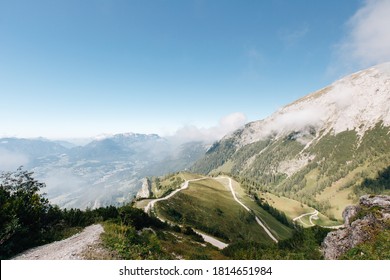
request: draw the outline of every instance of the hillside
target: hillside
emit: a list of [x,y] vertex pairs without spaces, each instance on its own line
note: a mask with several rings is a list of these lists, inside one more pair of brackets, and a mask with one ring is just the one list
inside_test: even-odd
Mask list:
[[357,201],[359,196],[365,193],[389,193],[388,186],[375,187],[366,180],[375,181],[390,165],[390,62],[364,70],[346,77],[325,88],[300,99],[282,108],[266,119],[250,123],[215,143],[207,152],[205,156],[194,164],[192,171],[207,174],[227,173],[236,176],[248,193],[271,193],[278,196],[286,197],[315,208],[330,218],[341,221],[343,208]]
[[285,220],[285,224],[263,209],[261,205],[245,193],[240,184],[228,177],[204,177],[188,173],[177,173],[160,179],[155,177],[151,187],[153,191],[149,193],[149,199],[140,199],[135,205],[149,213],[153,214],[165,221],[182,226],[190,226],[198,231],[220,240],[228,244],[243,241],[252,241],[265,244],[271,244],[291,237],[292,231],[292,225]]

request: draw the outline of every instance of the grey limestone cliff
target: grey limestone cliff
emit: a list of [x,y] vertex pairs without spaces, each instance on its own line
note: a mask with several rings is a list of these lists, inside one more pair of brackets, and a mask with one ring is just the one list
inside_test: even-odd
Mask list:
[[148,178],[144,178],[140,181],[142,182],[142,186],[140,190],[138,192],[136,196],[136,199],[140,199],[147,198],[151,197],[152,193],[151,188],[151,183],[149,179]]

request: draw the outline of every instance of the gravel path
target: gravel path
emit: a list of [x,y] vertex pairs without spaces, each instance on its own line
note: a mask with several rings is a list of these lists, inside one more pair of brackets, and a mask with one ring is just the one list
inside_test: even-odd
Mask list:
[[214,246],[220,249],[221,250],[227,247],[229,244],[223,242],[211,236],[200,232],[196,230],[195,231],[196,233],[200,235],[201,235],[205,242],[209,243]]
[[[238,199],[232,185],[232,179],[229,177],[219,177],[222,179],[228,179],[229,181],[229,187],[233,197],[235,201],[241,205],[246,211],[251,212],[251,210],[245,205],[240,201]],[[269,237],[276,243],[278,243],[278,241],[270,231],[256,215],[255,218],[255,219],[258,224],[259,225],[260,225]]]
[[[303,214],[293,219],[294,223],[295,221],[299,221],[304,225],[309,226],[316,226],[316,224],[314,224],[312,220],[314,219],[318,219],[318,214],[319,214],[318,210],[313,211],[315,212]],[[345,227],[343,223],[342,225],[330,226],[323,226],[317,225],[323,228],[334,229],[338,229],[343,228]],[[310,225],[309,225],[302,220],[301,218],[305,217],[306,216],[310,216],[309,219]]]
[[[186,189],[189,187],[189,183],[192,182],[200,181],[208,178],[206,177],[202,177],[202,178],[190,180],[185,181],[180,188],[176,190],[170,194],[168,196],[156,199],[151,200],[148,204],[144,209],[144,213],[145,211],[149,215],[152,209],[153,209],[156,202],[166,200],[172,197],[177,193]],[[200,232],[195,229],[194,229],[196,233],[197,233],[203,237],[204,241],[209,243],[214,246],[220,249],[224,249],[229,245],[209,235]],[[162,218],[158,217],[157,218],[159,219],[164,222],[165,222]]]
[[104,232],[103,228],[100,224],[96,224],[85,228],[82,232],[75,235],[67,239],[38,247],[29,250],[21,254],[14,258],[14,260],[78,260],[83,259],[83,252],[90,246],[99,242],[100,235]]
[[144,212],[149,214],[152,209],[153,209],[156,202],[167,200],[174,196],[177,193],[188,188],[190,182],[200,181],[206,179],[206,177],[202,177],[202,178],[190,180],[185,181],[180,188],[177,189],[168,195],[164,197],[156,199],[151,200],[144,209]]
[[305,217],[306,216],[310,216],[309,219],[309,221],[311,225],[308,226],[315,226],[315,225],[312,221],[312,220],[314,217],[318,217],[319,212],[316,209],[314,212],[310,213],[306,213],[299,216],[293,219],[293,221],[295,221],[299,220],[302,224],[307,225],[307,224],[302,221],[301,218]]

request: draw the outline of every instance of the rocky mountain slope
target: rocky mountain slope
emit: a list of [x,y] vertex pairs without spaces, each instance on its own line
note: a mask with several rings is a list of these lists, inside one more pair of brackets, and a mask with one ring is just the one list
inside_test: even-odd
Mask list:
[[[286,196],[310,205],[334,218],[341,220],[342,210],[364,192],[372,190],[361,190],[360,186],[364,179],[369,178],[375,179],[379,172],[390,166],[390,62],[361,71],[346,77],[326,87],[282,108],[266,119],[250,123],[214,144],[207,152],[205,157],[198,161],[191,169],[196,172],[210,174],[224,172],[238,176],[249,191],[268,191],[279,195]],[[388,192],[388,186],[379,191]]]

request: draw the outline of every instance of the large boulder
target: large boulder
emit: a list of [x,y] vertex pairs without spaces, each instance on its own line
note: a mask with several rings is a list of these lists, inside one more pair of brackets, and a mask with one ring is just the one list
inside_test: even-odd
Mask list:
[[345,228],[329,233],[322,244],[325,259],[337,259],[349,250],[360,244],[373,238],[380,231],[386,227],[386,221],[390,220],[390,196],[381,195],[375,196],[366,195],[360,198],[359,205],[355,206],[349,206],[343,211],[343,216],[345,223]]
[[142,199],[149,198],[152,196],[152,192],[151,188],[152,188],[150,180],[147,178],[143,178],[141,181],[142,185],[141,189],[138,192],[136,196],[136,199]]

